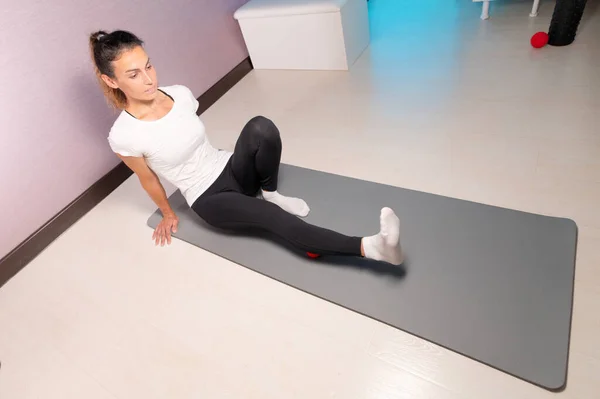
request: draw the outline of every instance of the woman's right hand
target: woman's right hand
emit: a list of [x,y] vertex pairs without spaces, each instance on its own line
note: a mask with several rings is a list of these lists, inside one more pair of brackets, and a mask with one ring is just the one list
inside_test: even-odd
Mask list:
[[163,218],[155,230],[152,237],[156,245],[160,243],[162,247],[166,244],[171,244],[171,233],[177,232],[179,219],[173,211],[169,204],[166,192],[157,175],[150,168],[147,164],[144,157],[131,157],[119,155],[119,157],[138,177],[142,186],[154,202],[159,208],[163,214]]
[[177,231],[179,219],[175,213],[168,213],[163,216],[162,221],[158,225],[155,230],[152,237],[155,242],[155,245],[161,244],[162,247],[166,243],[171,245],[171,233],[176,233]]

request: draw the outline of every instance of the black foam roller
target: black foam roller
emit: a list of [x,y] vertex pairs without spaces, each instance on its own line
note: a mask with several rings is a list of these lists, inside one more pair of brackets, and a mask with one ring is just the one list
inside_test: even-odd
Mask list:
[[574,41],[578,27],[584,11],[586,0],[557,0],[555,6],[548,34],[549,35],[548,44],[554,46],[565,46],[570,44]]

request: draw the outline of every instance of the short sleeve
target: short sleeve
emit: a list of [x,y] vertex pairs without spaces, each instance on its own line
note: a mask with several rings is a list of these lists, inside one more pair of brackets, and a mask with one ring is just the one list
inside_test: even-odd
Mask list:
[[184,89],[190,102],[193,112],[196,113],[199,107],[199,103],[195,96],[193,95],[192,91],[188,88],[184,86]]
[[125,140],[119,139],[112,135],[108,136],[108,141],[112,151],[123,156],[130,157],[143,157],[143,152],[126,142]]

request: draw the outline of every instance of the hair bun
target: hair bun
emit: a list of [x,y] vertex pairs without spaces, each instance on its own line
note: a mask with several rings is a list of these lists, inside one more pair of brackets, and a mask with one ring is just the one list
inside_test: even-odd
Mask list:
[[90,36],[90,40],[92,43],[96,43],[100,41],[104,36],[108,35],[108,33],[104,31],[98,31],[96,32],[91,34]]

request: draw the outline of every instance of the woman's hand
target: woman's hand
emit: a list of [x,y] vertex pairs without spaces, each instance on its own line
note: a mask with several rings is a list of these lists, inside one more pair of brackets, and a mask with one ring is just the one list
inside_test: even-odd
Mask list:
[[119,155],[119,157],[138,177],[142,186],[163,214],[163,218],[155,230],[152,237],[156,245],[160,243],[162,247],[166,243],[171,244],[171,233],[177,232],[179,219],[173,211],[169,204],[165,190],[156,174],[149,167],[146,162],[144,157],[128,157]]
[[168,213],[164,215],[162,220],[157,227],[154,232],[152,237],[155,242],[155,245],[161,244],[161,246],[164,246],[166,241],[167,244],[171,244],[171,232],[176,233],[178,225],[179,220],[175,213]]

